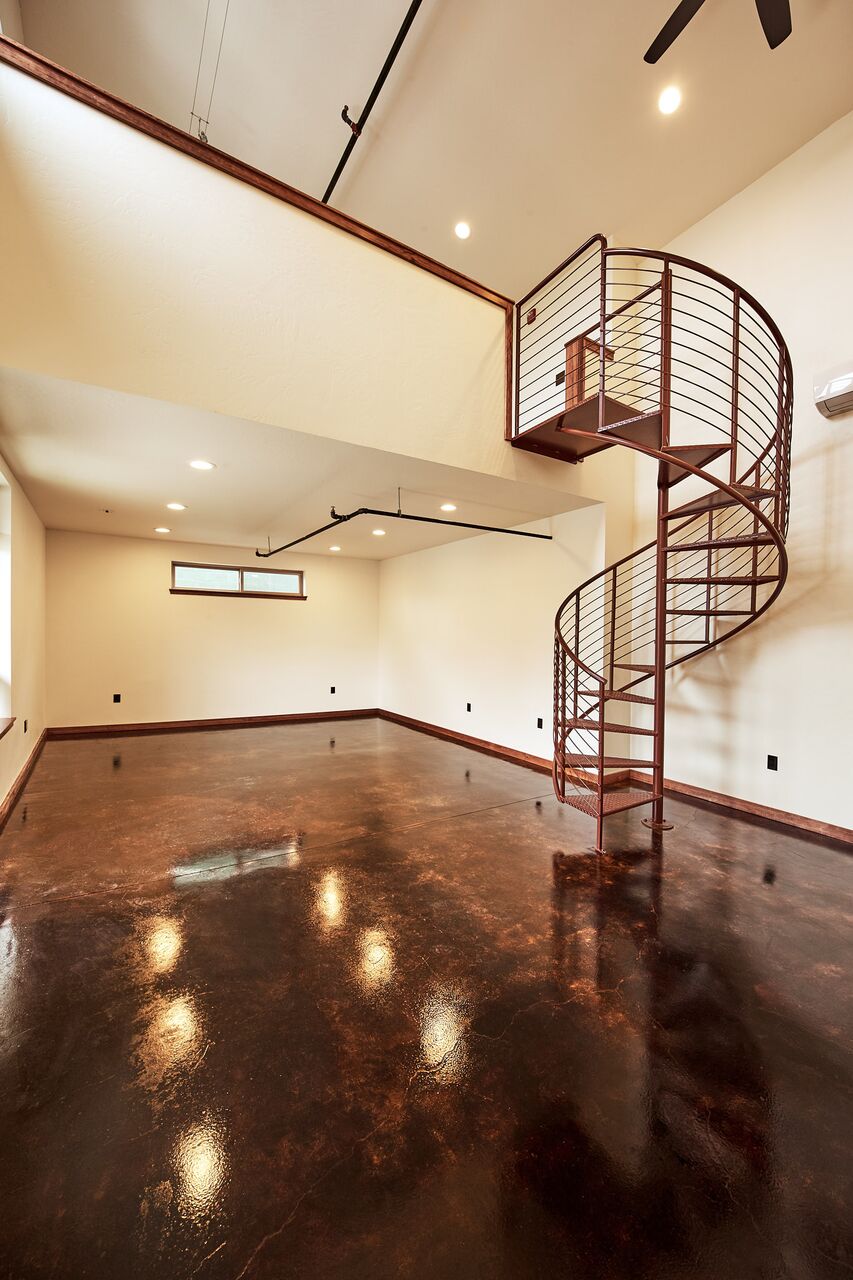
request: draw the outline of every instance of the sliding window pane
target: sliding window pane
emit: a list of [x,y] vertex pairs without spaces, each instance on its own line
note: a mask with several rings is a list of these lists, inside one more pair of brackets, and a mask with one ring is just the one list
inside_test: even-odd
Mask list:
[[176,589],[207,591],[225,591],[238,593],[240,589],[240,570],[220,567],[184,565],[176,563],[174,567],[174,585]]
[[276,594],[283,595],[302,595],[300,575],[296,573],[268,572],[244,570],[243,577],[243,592]]

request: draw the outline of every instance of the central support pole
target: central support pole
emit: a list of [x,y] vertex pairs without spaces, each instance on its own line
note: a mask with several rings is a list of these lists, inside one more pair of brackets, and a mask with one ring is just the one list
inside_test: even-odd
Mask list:
[[654,645],[654,751],[653,788],[656,798],[653,804],[651,818],[643,820],[645,825],[654,831],[671,830],[672,824],[665,821],[663,809],[665,704],[667,616],[667,555],[669,498],[667,485],[666,464],[660,462],[658,484],[656,567]]
[[[656,798],[653,803],[651,819],[643,819],[644,825],[655,831],[669,830],[673,826],[664,820],[663,801],[664,779],[664,742],[667,648],[667,593],[668,563],[667,559],[669,496],[669,478],[668,463],[660,462],[658,470],[658,488],[654,641],[654,751],[653,790]],[[672,278],[669,261],[665,258],[661,281],[661,365],[660,382],[661,446],[665,451],[670,445],[671,365],[671,322]]]

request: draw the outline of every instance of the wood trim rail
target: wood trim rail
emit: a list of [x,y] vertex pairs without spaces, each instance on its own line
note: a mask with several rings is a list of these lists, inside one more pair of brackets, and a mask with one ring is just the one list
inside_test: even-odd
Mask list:
[[11,729],[15,722],[16,717],[0,717],[0,740]]
[[29,756],[5,797],[0,804],[0,831],[3,829],[17,802],[37,762],[48,736],[48,730],[43,730]]
[[[801,832],[853,846],[853,830],[837,825],[810,818],[677,781],[664,778],[664,792],[728,811],[743,817],[750,817],[792,828]],[[648,785],[648,777],[631,770],[629,781],[631,785]]]
[[504,310],[511,316],[513,304],[509,298],[424,254],[293,187],[214,147],[83,79],[40,54],[0,35],[0,61],[78,101],[184,154],[288,204]]
[[191,720],[49,727],[46,732],[48,739],[75,739],[84,738],[141,735],[226,729],[236,729],[270,725],[371,718],[376,718],[380,714],[376,708],[300,713],[287,713],[257,716],[227,717]]

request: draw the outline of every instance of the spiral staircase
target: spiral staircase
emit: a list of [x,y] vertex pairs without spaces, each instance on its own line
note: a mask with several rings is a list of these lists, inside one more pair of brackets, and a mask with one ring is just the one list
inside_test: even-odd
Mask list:
[[762,306],[734,282],[700,264],[669,253],[610,247],[600,234],[591,238],[516,305],[514,421],[509,436],[513,446],[574,464],[609,449],[628,448],[657,461],[655,538],[572,591],[556,613],[554,658],[554,785],[558,799],[596,819],[596,849],[603,849],[605,816],[636,807],[651,806],[646,826],[663,830],[665,684],[667,670],[719,645],[758,619],[777,598],[786,578],[792,402],[791,358],[778,328]]

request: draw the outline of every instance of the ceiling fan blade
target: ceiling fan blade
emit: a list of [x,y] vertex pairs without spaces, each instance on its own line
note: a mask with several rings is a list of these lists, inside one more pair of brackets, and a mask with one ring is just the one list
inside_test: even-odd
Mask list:
[[756,6],[765,36],[771,49],[776,49],[792,32],[792,21],[789,0],[756,0]]
[[702,6],[705,0],[682,0],[680,2],[655,39],[644,56],[646,63],[655,64],[681,33]]

